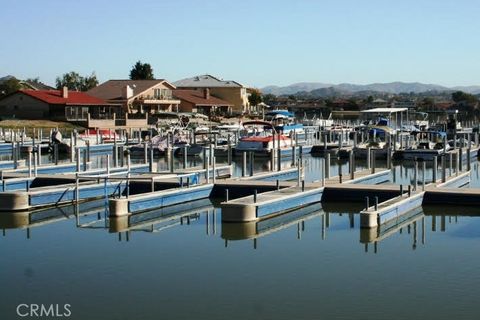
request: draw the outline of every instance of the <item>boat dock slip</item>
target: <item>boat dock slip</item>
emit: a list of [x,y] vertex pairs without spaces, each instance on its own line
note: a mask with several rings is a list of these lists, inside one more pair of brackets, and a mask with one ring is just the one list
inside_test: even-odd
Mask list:
[[293,169],[288,169],[279,171],[267,172],[258,173],[251,176],[242,177],[238,178],[238,180],[245,181],[252,180],[259,181],[265,181],[288,180],[293,180],[298,178],[299,170],[296,168],[291,168]]
[[253,221],[283,212],[309,204],[320,202],[323,190],[323,188],[309,187],[291,187],[263,193],[227,201],[221,203],[222,213],[222,221],[229,222],[244,222]]
[[[409,192],[383,202],[378,203],[378,196],[376,199],[374,206],[370,206],[368,200],[366,209],[360,213],[360,221],[361,227],[368,228],[373,228],[394,221],[410,211],[416,209],[424,204],[435,203],[449,204],[450,203],[459,203],[475,205],[479,205],[480,193],[480,189],[454,189],[468,184],[470,177],[470,172],[466,172],[457,176],[450,177],[445,183],[432,183],[425,186],[424,191]],[[442,189],[446,187],[450,187],[450,189]],[[467,203],[462,202],[467,200]]]
[[[78,200],[85,200],[103,197],[107,197],[115,193],[123,193],[126,183],[122,181],[112,183],[106,180],[100,183],[89,182],[78,184],[78,190],[75,184],[58,185],[53,188],[51,186],[35,188],[28,191],[16,191],[0,193],[0,211],[24,211],[39,207],[58,205]],[[78,199],[77,196],[77,190],[78,192]]]
[[206,198],[208,198],[213,188],[213,184],[206,184],[197,186],[171,189],[140,194],[118,199],[109,199],[109,210],[110,216],[122,216],[162,207],[164,207],[195,200]]
[[269,219],[264,219],[255,221],[238,223],[229,223],[225,222],[221,224],[222,228],[221,237],[226,240],[235,240],[256,239],[273,233],[299,223],[321,216],[326,213],[322,210],[322,206],[319,202],[311,205],[287,212],[287,213],[274,216]]
[[211,201],[205,198],[205,199],[196,200],[188,202],[161,208],[131,215],[112,217],[109,218],[109,232],[123,232],[127,231],[158,230],[153,226],[158,226],[159,224],[163,224],[202,212],[213,209]]

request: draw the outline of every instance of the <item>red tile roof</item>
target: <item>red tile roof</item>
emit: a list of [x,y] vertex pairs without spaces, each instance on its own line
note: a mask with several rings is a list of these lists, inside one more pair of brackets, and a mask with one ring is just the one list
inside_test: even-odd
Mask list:
[[103,100],[89,95],[83,92],[72,91],[68,90],[68,98],[63,98],[61,91],[57,90],[18,90],[22,93],[37,99],[45,102],[49,104],[57,104],[66,105],[64,104],[73,105],[101,105],[108,104]]
[[178,89],[173,91],[173,96],[179,99],[201,106],[232,106],[232,104],[226,101],[219,98],[215,97],[210,94],[209,99],[205,99],[203,91],[197,90],[180,90]]

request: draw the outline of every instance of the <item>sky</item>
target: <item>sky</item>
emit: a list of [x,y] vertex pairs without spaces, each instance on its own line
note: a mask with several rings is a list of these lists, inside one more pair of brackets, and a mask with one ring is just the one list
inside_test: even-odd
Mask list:
[[361,84],[398,81],[432,83],[449,86],[466,85],[480,85],[480,41],[478,37],[480,29],[480,0],[290,0],[213,0],[209,1],[189,0],[82,1],[64,0],[0,0],[0,20],[2,24],[0,55],[0,76],[11,74],[21,79],[38,77],[45,83],[54,84],[56,77],[72,70],[87,76],[94,71],[101,82],[111,79],[127,79],[132,66],[139,60],[151,64],[156,78],[164,78],[171,81],[206,73],[228,80],[235,80],[249,86],[286,85],[299,82],[348,83]]

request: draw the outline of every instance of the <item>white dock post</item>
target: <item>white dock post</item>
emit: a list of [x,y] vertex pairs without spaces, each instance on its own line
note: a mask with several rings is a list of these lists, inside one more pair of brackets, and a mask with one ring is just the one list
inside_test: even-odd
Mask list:
[[425,191],[425,175],[426,167],[426,163],[427,162],[423,161],[422,166],[422,191]]
[[37,177],[37,157],[38,155],[36,151],[34,149],[33,156],[33,173],[34,177]]
[[114,135],[113,156],[113,165],[114,167],[118,167],[118,148],[116,136],[116,132]]
[[186,146],[184,146],[183,163],[183,169],[186,169],[187,167],[188,147]]
[[[216,158],[214,155],[212,161],[213,179],[212,177],[213,184],[215,184],[216,180]],[[252,157],[253,159],[253,156]]]
[[110,156],[108,153],[106,157],[107,158],[106,162],[107,162],[106,168],[107,170],[107,174],[109,177],[110,173]]
[[245,151],[243,151],[242,154],[242,177],[245,177],[246,175],[246,169],[247,155]]
[[281,150],[281,138],[279,133],[277,136],[278,137],[277,142],[278,140],[277,149],[277,171],[281,171],[281,161],[282,157]]
[[72,162],[73,164],[75,157],[75,152],[73,138],[73,133],[71,133],[70,140],[70,162]]
[[33,149],[30,145],[27,149],[28,155],[28,176],[31,177],[32,177],[32,149]]
[[367,169],[371,169],[371,149],[369,146],[367,149]]
[[80,151],[78,147],[76,147],[75,157],[76,161],[76,172],[80,172],[81,168],[80,167]]
[[414,190],[417,191],[418,187],[418,162],[416,157],[414,160]]
[[350,150],[349,155],[349,163],[350,179],[353,180],[354,180],[355,173],[354,162],[354,151],[352,150]]
[[40,165],[41,165],[42,161],[41,159],[42,153],[41,148],[41,144],[37,145],[37,164]]
[[331,159],[329,158],[331,158],[329,153],[327,153],[325,159],[326,159],[325,170],[325,178],[328,179],[330,178]]
[[325,159],[321,159],[322,171],[322,187],[326,186],[325,185],[326,170]]
[[205,173],[206,183],[208,184],[210,180],[210,176],[209,174],[210,168],[209,161],[206,161],[206,169]]

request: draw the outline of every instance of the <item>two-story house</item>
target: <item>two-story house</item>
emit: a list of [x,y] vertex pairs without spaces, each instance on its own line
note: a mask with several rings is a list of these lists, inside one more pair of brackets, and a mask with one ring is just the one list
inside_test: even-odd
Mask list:
[[162,78],[157,80],[109,80],[90,90],[87,93],[92,96],[97,97],[111,103],[121,104],[124,112],[132,114],[148,114],[153,117],[156,113],[165,111],[169,112],[178,111],[180,100],[173,98],[172,91],[176,87]]
[[192,77],[174,82],[174,85],[179,89],[199,90],[203,95],[204,89],[209,89],[209,93],[210,95],[221,99],[229,103],[232,107],[232,111],[238,113],[244,113],[249,111],[249,105],[247,87],[235,81],[229,80],[222,80],[207,74]]

